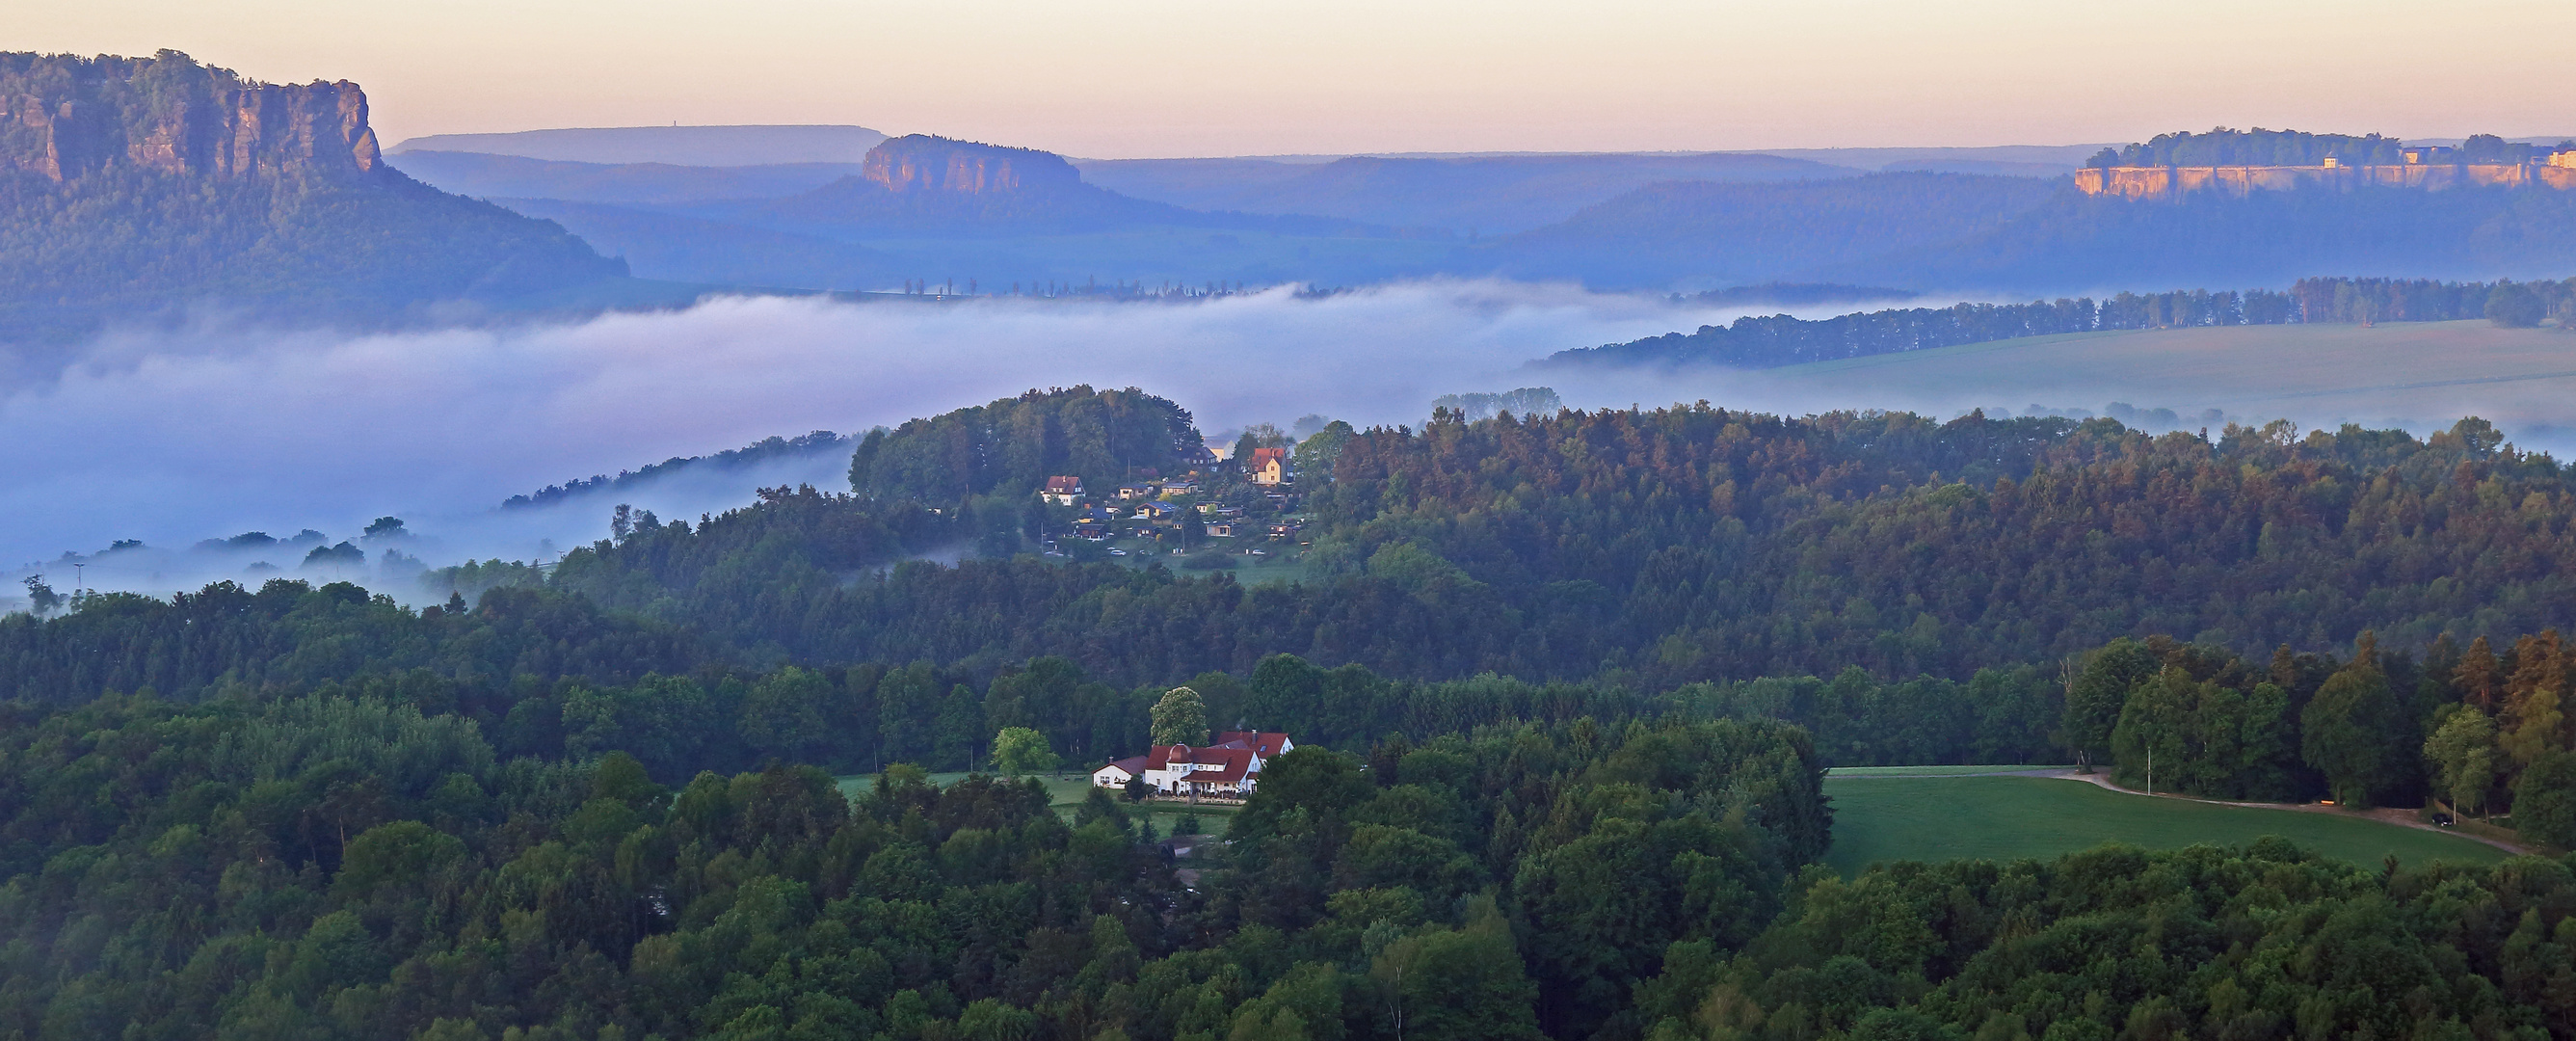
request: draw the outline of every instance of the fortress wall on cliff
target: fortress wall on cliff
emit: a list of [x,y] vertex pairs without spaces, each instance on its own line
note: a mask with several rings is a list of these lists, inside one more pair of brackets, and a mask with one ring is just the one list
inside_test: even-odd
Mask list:
[[2283,190],[2313,183],[2344,192],[2367,186],[2439,190],[2462,187],[2527,186],[2576,191],[2576,167],[2532,164],[2387,164],[2344,166],[2166,166],[2087,168],[2075,172],[2075,183],[2085,194],[2137,199],[2169,198],[2188,193],[2214,191],[2234,198],[2259,190]]

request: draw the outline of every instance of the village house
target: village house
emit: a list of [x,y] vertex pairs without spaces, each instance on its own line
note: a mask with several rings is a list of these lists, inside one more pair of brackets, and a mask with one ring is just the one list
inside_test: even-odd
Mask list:
[[1116,760],[1092,772],[1093,783],[1100,787],[1123,787],[1130,779],[1141,778],[1157,795],[1241,798],[1253,793],[1263,763],[1295,747],[1286,733],[1223,732],[1215,744],[1196,747],[1180,744],[1154,747],[1147,755]]
[[1083,488],[1079,476],[1050,476],[1040,494],[1043,500],[1051,504],[1068,507],[1077,505],[1083,496]]
[[1197,494],[1199,490],[1198,486],[1190,481],[1177,479],[1164,482],[1160,495],[1164,498],[1174,498]]
[[1116,489],[1116,498],[1122,501],[1129,501],[1153,498],[1156,493],[1156,486],[1151,484],[1123,484]]
[[1246,472],[1253,483],[1266,486],[1278,486],[1287,482],[1286,449],[1277,447],[1255,448],[1246,466]]
[[1231,538],[1235,535],[1233,523],[1228,522],[1214,522],[1205,524],[1204,530],[1208,537]]

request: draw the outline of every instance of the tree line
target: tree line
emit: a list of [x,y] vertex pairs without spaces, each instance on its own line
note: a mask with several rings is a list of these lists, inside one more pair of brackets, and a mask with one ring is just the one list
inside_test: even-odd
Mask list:
[[[648,733],[600,733],[559,753],[523,754],[418,686],[340,686],[282,698],[242,694],[191,704],[117,694],[66,707],[10,702],[0,723],[0,1030],[52,1037],[739,1038],[1499,1038],[2230,1036],[2291,1029],[2342,1037],[2399,1023],[2466,1036],[2567,1037],[2576,865],[2530,857],[2493,867],[2373,871],[2325,862],[2278,842],[2153,854],[2113,846],[2046,862],[1885,865],[1848,882],[1808,867],[1831,842],[1820,747],[1773,712],[1884,740],[1949,702],[1982,705],[1966,745],[1921,739],[1888,757],[1988,755],[1974,743],[2062,717],[2071,732],[2132,672],[2111,742],[2131,770],[2128,737],[2195,668],[2235,683],[2246,666],[2170,639],[2101,648],[2066,689],[2038,670],[1977,679],[1984,695],[1838,678],[1673,691],[1654,718],[1517,720],[1278,756],[1221,842],[1168,843],[1110,792],[1055,807],[1039,783],[976,775],[942,787],[903,762],[848,781],[791,760],[732,774],[640,759],[669,752]],[[2416,686],[2488,681],[2524,732],[2565,657],[2544,634],[2483,665],[2474,649],[2420,665],[2365,645],[2347,662],[2291,655],[2264,673],[2313,690],[2289,716],[2316,727],[2365,672]],[[1361,678],[1283,659],[1209,698],[1221,712],[1330,713],[1334,688]],[[744,702],[788,703],[814,679],[789,666]],[[821,718],[826,735],[870,728],[868,718]],[[636,705],[685,713],[667,686]],[[1045,699],[998,683],[986,702]],[[2158,760],[2189,778],[2192,754]]]
[[[2332,157],[2346,165],[2405,165],[2404,141],[2376,134],[2350,135],[2255,129],[2246,132],[2222,127],[2203,133],[2184,131],[2161,134],[2146,142],[2105,149],[2087,161],[2089,166],[2213,166],[2270,165],[2315,166]],[[2442,161],[2479,164],[2519,164],[2558,149],[2576,149],[2576,140],[2545,146],[2506,141],[2495,134],[2470,135]]]
[[2576,317],[2576,280],[2490,283],[2374,278],[2302,278],[2288,290],[2182,290],[2142,294],[2124,292],[2098,302],[2088,297],[2015,304],[1960,303],[1947,308],[1886,309],[1811,320],[1784,315],[1740,317],[1727,326],[1705,325],[1690,333],[1675,332],[1624,343],[1562,350],[1546,359],[1546,365],[1709,365],[1766,368],[2039,336],[2116,330],[2397,321],[2444,321],[2484,317],[2506,327],[2533,327],[2548,318]]
[[623,752],[571,759],[504,758],[469,720],[356,695],[182,704],[134,696],[0,718],[7,881],[0,888],[0,1029],[21,1036],[620,1039],[649,1037],[954,1039],[1268,1037],[1581,1037],[1631,1017],[1629,995],[1676,941],[1742,945],[1783,909],[1799,866],[1822,854],[1829,826],[1814,761],[1797,729],[1770,723],[1503,724],[1352,755],[1310,745],[1276,758],[1227,835],[1179,859],[1125,805],[1102,792],[1059,812],[1039,783],[978,776],[940,788],[901,763],[847,785],[808,765],[663,783]]
[[[0,617],[0,1027],[28,1037],[839,1038],[933,1041],[1444,1038],[2347,1036],[2569,1037],[2576,870],[2563,860],[2373,872],[2323,863],[2277,843],[2152,855],[2115,847],[2045,863],[1892,865],[1847,882],[1812,867],[1832,838],[1822,767],[2090,757],[2127,779],[2218,795],[2402,802],[2426,792],[2541,836],[2571,799],[2558,624],[2575,503],[2567,470],[2470,420],[2439,434],[2270,427],[2150,437],[2109,421],[1839,414],[1795,419],[1702,407],[1493,418],[1343,433],[1302,479],[1315,543],[1307,580],[1263,586],[1015,553],[943,564],[909,557],[995,533],[978,513],[1029,497],[1042,465],[864,495],[789,488],[696,523],[639,516],[550,571],[478,568],[489,589],[415,610],[346,583],[91,597],[61,617]],[[1109,792],[1058,808],[1035,781],[928,778],[1059,749],[1082,764],[1138,750],[1183,681],[1207,723],[1296,734],[1219,841],[1167,841]],[[1044,459],[1047,423],[928,423],[877,438],[878,459]]]
[[2278,650],[2267,663],[2163,638],[2115,641],[2095,654],[2066,687],[2063,736],[2069,750],[2102,756],[2124,783],[2215,798],[2292,802],[2326,797],[2348,805],[2421,805],[2429,796],[2465,815],[2508,814],[2520,835],[2547,846],[2576,847],[2576,734],[2559,702],[2576,664],[2555,630],[2519,637],[2500,655],[2483,636],[2463,647],[2445,634],[2416,656],[2383,648],[2367,633],[2344,661]]
[[[2369,629],[2393,644],[2424,646],[2441,633],[2503,640],[2562,624],[2576,505],[2566,470],[2547,456],[2514,450],[2480,420],[2420,440],[2402,431],[2301,431],[2287,424],[2151,437],[2108,420],[1833,414],[1795,419],[1696,406],[1464,420],[1336,435],[1336,455],[1304,475],[1306,577],[1248,586],[1228,576],[1038,557],[1019,524],[1034,495],[1000,486],[939,505],[786,488],[696,523],[635,517],[622,535],[571,551],[554,570],[480,566],[456,573],[453,606],[412,612],[352,586],[216,586],[180,597],[100,596],[60,619],[0,618],[0,697],[70,700],[143,687],[191,701],[226,685],[312,684],[359,659],[505,693],[521,676],[626,685],[645,675],[932,662],[982,684],[1019,663],[1055,655],[1122,691],[1251,671],[1276,653],[1422,683],[1496,674],[1538,683],[1595,681],[1637,690],[1862,668],[1874,676],[1966,679],[1990,665],[2058,660],[2122,637],[2167,633],[2249,654],[2340,649]],[[947,564],[917,558],[957,543],[999,543],[996,554]],[[973,506],[992,495],[1013,500],[996,522]],[[470,613],[464,586],[489,584]]]

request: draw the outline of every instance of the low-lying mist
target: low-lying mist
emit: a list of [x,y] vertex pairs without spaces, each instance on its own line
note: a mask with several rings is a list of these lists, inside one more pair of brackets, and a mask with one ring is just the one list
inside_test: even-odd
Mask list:
[[[2286,417],[2311,426],[2353,421],[2430,431],[2477,411],[2529,447],[2556,447],[2576,418],[2549,381],[2467,382],[2438,389],[2370,374],[2396,350],[2326,330],[2263,333],[2288,343],[2254,363],[2239,344],[2186,331],[1983,354],[1883,358],[1770,372],[1536,369],[1527,364],[1552,352],[1783,310],[1759,305],[1693,306],[1662,299],[1502,282],[1420,282],[1312,298],[1285,290],[1175,305],[1013,300],[847,304],[810,299],[720,298],[677,312],[611,315],[569,324],[352,335],[210,327],[188,333],[108,336],[58,379],[0,396],[0,441],[12,449],[0,499],[0,562],[67,590],[75,576],[63,554],[83,554],[88,586],[163,594],[220,578],[349,578],[408,599],[410,572],[471,559],[537,560],[603,535],[617,502],[686,520],[749,503],[754,487],[801,483],[844,488],[846,456],[838,451],[771,457],[754,466],[686,467],[667,477],[506,510],[502,500],[568,481],[817,430],[853,433],[1044,386],[1139,386],[1182,402],[1210,435],[1260,421],[1286,427],[1313,413],[1364,425],[1423,422],[1437,396],[1548,385],[1574,408],[1695,401],[1794,414],[1845,408],[1911,409],[1948,417],[1972,408],[2114,415],[2154,430]],[[2516,346],[2458,374],[2481,379],[2529,370],[2558,339]],[[2486,334],[2457,323],[2444,334],[2461,347],[2414,353],[2474,362]],[[248,532],[282,541],[191,548]],[[307,559],[346,540],[365,557]],[[405,521],[401,534],[362,532],[388,515]]]
[[[1743,308],[1708,309],[1558,287],[1482,282],[1425,282],[1305,299],[1285,290],[1176,306],[1019,300],[845,304],[810,299],[717,298],[679,312],[610,315],[574,324],[350,335],[218,328],[105,337],[59,379],[0,397],[0,442],[12,446],[10,476],[0,483],[0,562],[30,566],[136,539],[147,549],[101,557],[85,570],[91,587],[164,593],[264,563],[296,574],[310,544],[177,554],[198,541],[257,531],[285,540],[309,528],[334,546],[383,516],[402,517],[409,538],[377,541],[368,568],[389,547],[434,565],[476,556],[527,559],[603,535],[615,500],[685,519],[747,503],[755,486],[802,482],[842,488],[846,458],[811,458],[724,472],[692,472],[604,498],[576,495],[550,508],[497,510],[503,499],[566,481],[819,429],[850,433],[1049,385],[1141,386],[1192,407],[1205,431],[1322,413],[1360,423],[1420,422],[1440,393],[1511,389],[1516,366],[1556,350],[1732,320]],[[49,567],[48,581],[68,590],[72,571]]]

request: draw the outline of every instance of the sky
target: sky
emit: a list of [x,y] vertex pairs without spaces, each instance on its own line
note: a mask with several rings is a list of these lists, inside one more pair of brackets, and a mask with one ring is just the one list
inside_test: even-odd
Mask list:
[[2421,137],[2576,134],[2576,113],[2563,103],[2566,41],[2576,37],[2576,4],[2560,0],[2177,0],[2151,5],[2041,3],[2036,0],[1798,0],[1791,2],[1385,0],[982,0],[965,4],[823,0],[443,0],[437,4],[303,0],[89,0],[20,5],[0,46],[49,52],[142,54],[169,47],[273,83],[348,78],[367,87],[381,138],[578,126],[827,123],[967,137],[1097,158],[1416,151],[1622,151],[2077,143],[2140,140],[2166,130],[2259,126]]

